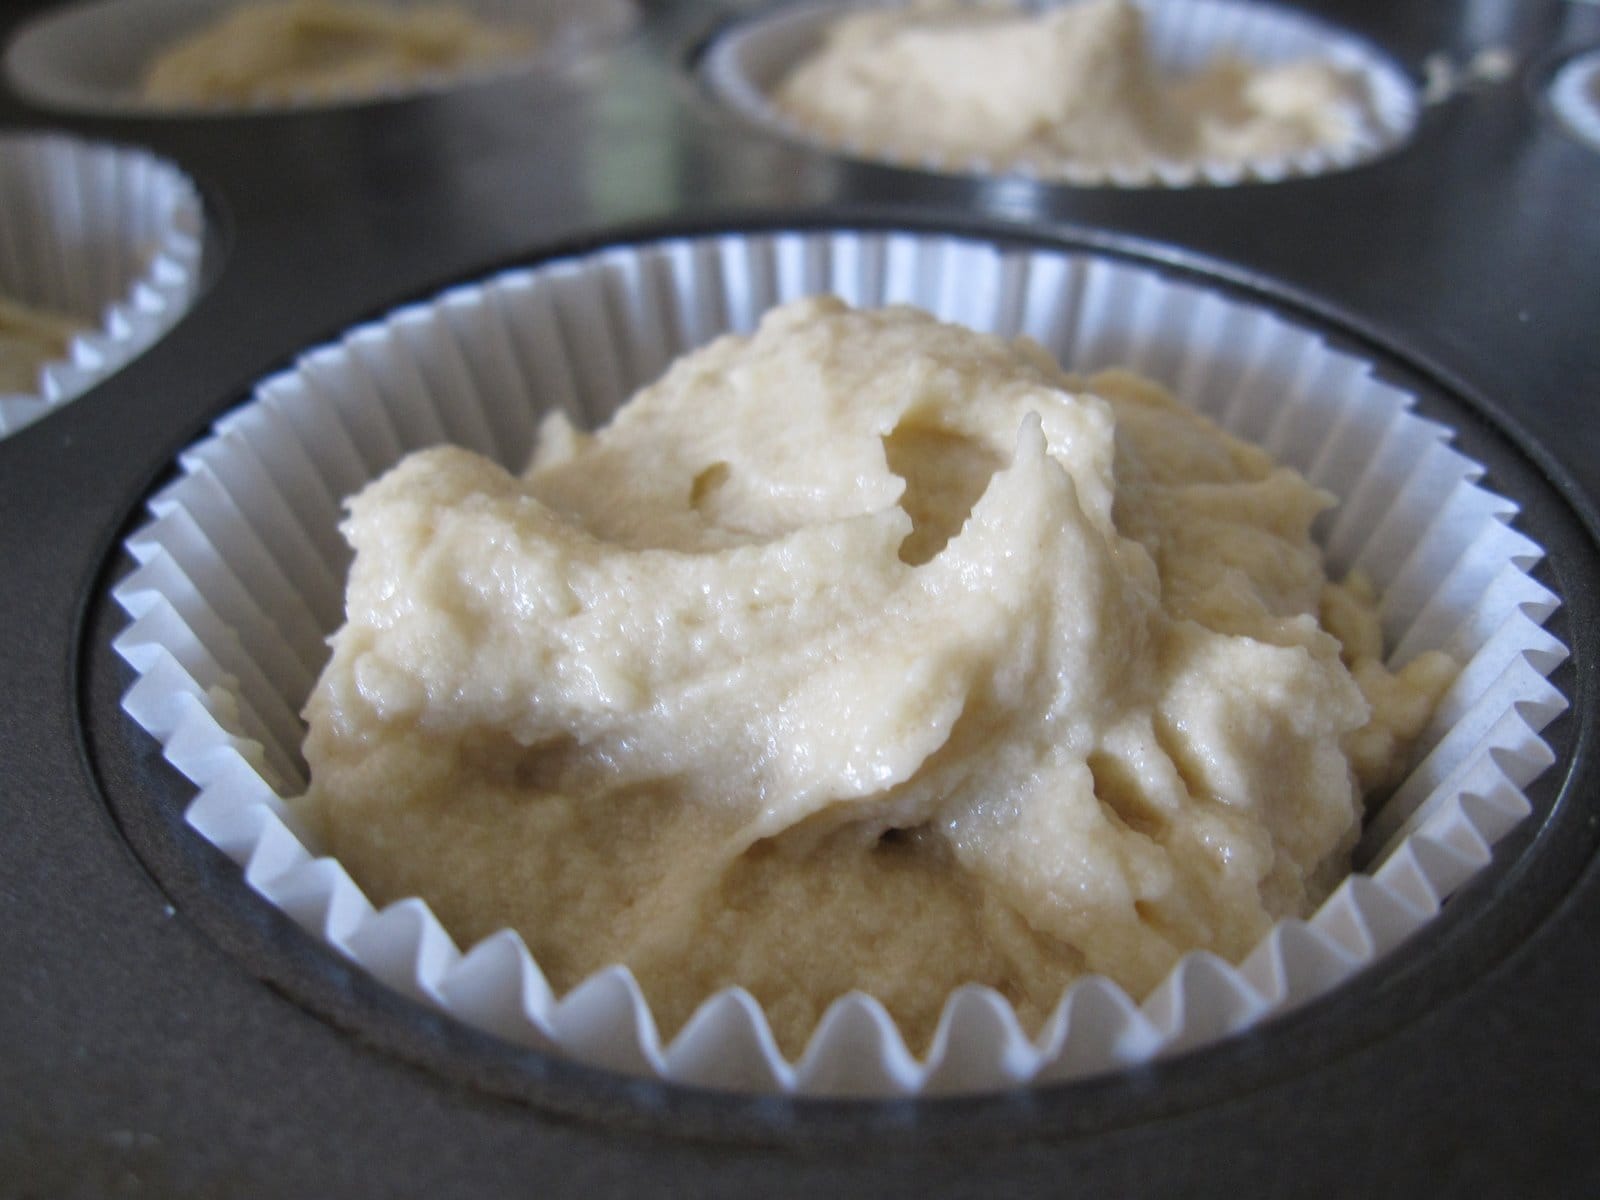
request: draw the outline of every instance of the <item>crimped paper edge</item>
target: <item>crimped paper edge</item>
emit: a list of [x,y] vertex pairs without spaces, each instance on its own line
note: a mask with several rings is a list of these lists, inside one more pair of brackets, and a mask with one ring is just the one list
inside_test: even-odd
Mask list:
[[1554,111],[1572,133],[1594,149],[1600,150],[1600,99],[1590,93],[1595,80],[1600,78],[1600,49],[1594,49],[1567,62],[1558,70],[1550,86],[1549,97]]
[[143,166],[171,193],[170,218],[156,242],[144,272],[127,283],[121,295],[106,298],[99,326],[74,337],[64,358],[45,363],[41,368],[38,387],[34,392],[0,393],[0,439],[37,421],[107,379],[165,335],[192,306],[199,287],[205,220],[203,204],[194,183],[174,164],[144,149],[49,132],[45,133],[0,133],[0,154],[25,152],[104,157],[125,173]]

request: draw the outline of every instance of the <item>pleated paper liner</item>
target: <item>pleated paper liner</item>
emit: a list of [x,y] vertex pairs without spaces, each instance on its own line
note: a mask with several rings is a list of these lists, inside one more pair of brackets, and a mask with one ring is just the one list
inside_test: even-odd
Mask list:
[[188,178],[174,166],[145,151],[51,133],[0,133],[0,293],[19,303],[77,319],[86,330],[72,341],[65,358],[45,364],[33,391],[0,394],[0,438],[10,434],[87,391],[155,342],[188,310],[198,287],[204,220],[198,193]]
[[1600,49],[1596,49],[1567,61],[1555,75],[1548,93],[1552,107],[1565,126],[1576,136],[1596,150],[1600,150]]
[[[1530,811],[1523,788],[1554,759],[1538,732],[1566,703],[1546,678],[1567,651],[1540,627],[1558,601],[1527,573],[1542,551],[1510,525],[1517,506],[1476,485],[1482,468],[1450,447],[1448,430],[1412,414],[1410,396],[1375,377],[1370,365],[1263,309],[1113,258],[927,235],[823,232],[662,241],[509,272],[359,328],[271,379],[181,458],[181,477],[150,501],[151,520],[126,542],[137,567],[114,592],[131,620],[116,647],[139,674],[123,705],[198,789],[188,821],[241,865],[246,882],[320,939],[400,991],[513,1041],[626,1072],[739,1091],[889,1096],[983,1090],[1080,1077],[1203,1045],[1314,998],[1392,950],[1432,917],[1452,890],[1489,860],[1493,843]],[[324,640],[341,622],[348,551],[337,530],[342,501],[412,449],[456,442],[520,469],[542,413],[557,406],[592,428],[675,357],[728,330],[749,331],[769,306],[823,291],[863,306],[906,301],[980,330],[1033,336],[1074,370],[1124,364],[1168,383],[1183,398],[1344,498],[1319,527],[1335,572],[1362,566],[1383,589],[1382,618],[1395,661],[1438,647],[1466,665],[1422,737],[1413,773],[1372,822],[1354,873],[1309,921],[1283,921],[1240,966],[1195,952],[1141,1004],[1101,977],[1076,983],[1037,1037],[1026,1036],[1000,995],[974,986],[952,994],[927,1059],[914,1059],[876,1000],[853,994],[834,1003],[797,1064],[779,1055],[758,1004],[737,988],[714,995],[667,1045],[626,967],[609,967],[558,998],[513,932],[459,949],[420,899],[375,910],[338,862],[323,856],[282,800],[304,789],[299,711],[327,654]]]
[[[1347,142],[1290,155],[1266,156],[1250,161],[1196,162],[1155,158],[1146,164],[1109,167],[1091,163],[1068,163],[1057,166],[929,156],[916,148],[834,141],[792,119],[773,102],[772,93],[795,65],[820,46],[831,23],[870,4],[824,0],[791,5],[735,24],[711,45],[702,61],[702,74],[715,96],[753,122],[789,138],[852,157],[940,173],[978,176],[1009,175],[1077,186],[1183,187],[1281,181],[1349,168],[1393,150],[1409,139],[1419,111],[1414,87],[1402,71],[1370,45],[1353,36],[1293,10],[1239,0],[1136,0],[1144,17],[1148,50],[1163,75],[1191,73],[1224,54],[1261,67],[1310,58],[1319,59],[1360,76],[1366,85],[1370,107],[1354,136]],[[1021,7],[1042,10],[1071,0],[1041,0]]]
[[347,106],[442,90],[478,81],[569,62],[626,33],[638,18],[633,0],[361,0],[399,9],[433,6],[456,8],[490,26],[528,30],[536,40],[529,53],[457,71],[444,71],[391,85],[365,84],[337,97],[309,94],[286,101],[264,101],[244,106],[181,107],[155,102],[139,95],[143,72],[156,57],[187,36],[213,24],[251,0],[90,0],[48,12],[21,28],[7,47],[4,66],[9,81],[19,94],[40,105],[72,112],[183,117]]

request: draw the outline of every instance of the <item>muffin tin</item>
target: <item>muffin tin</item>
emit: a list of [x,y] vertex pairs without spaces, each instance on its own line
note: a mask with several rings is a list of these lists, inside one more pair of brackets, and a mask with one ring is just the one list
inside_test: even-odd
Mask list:
[[[1555,66],[1600,42],[1600,10],[1574,3],[1414,5],[1380,13],[1329,2],[1317,12],[1382,48],[1415,75],[1430,53],[1464,59],[1492,43],[1516,53],[1516,78],[1425,110],[1407,147],[1378,163],[1322,179],[1184,192],[1043,187],[1014,179],[955,179],[851,162],[767,136],[717,106],[693,74],[706,39],[742,11],[695,1],[645,4],[636,33],[580,66],[351,109],[199,120],[70,116],[0,97],[0,125],[144,146],[192,176],[209,205],[202,295],[185,320],[107,382],[0,445],[1,531],[12,601],[0,655],[12,699],[1,722],[9,813],[0,842],[0,962],[6,966],[0,1175],[19,1192],[102,1194],[135,1181],[157,1194],[515,1194],[529,1189],[723,1194],[1046,1191],[1324,1194],[1576,1193],[1600,1177],[1588,1140],[1600,1029],[1589,997],[1600,976],[1588,948],[1600,919],[1592,859],[1600,833],[1600,774],[1592,753],[1600,566],[1593,507],[1600,490],[1600,430],[1586,416],[1600,383],[1600,225],[1592,211],[1600,154],[1563,132],[1543,99]],[[181,817],[191,791],[119,707],[131,676],[110,647],[126,623],[108,593],[129,568],[116,549],[180,451],[263,377],[362,320],[499,269],[662,236],[812,228],[915,229],[1130,258],[1281,312],[1379,365],[1521,509],[1517,525],[1548,552],[1536,575],[1564,604],[1548,625],[1572,656],[1552,677],[1572,707],[1545,731],[1558,763],[1530,789],[1536,815],[1501,842],[1491,863],[1404,949],[1318,1002],[1213,1047],[1135,1070],[981,1099],[873,1103],[748,1099],[625,1078],[520,1049],[436,1015],[323,950],[242,884],[238,867],[195,837]]]

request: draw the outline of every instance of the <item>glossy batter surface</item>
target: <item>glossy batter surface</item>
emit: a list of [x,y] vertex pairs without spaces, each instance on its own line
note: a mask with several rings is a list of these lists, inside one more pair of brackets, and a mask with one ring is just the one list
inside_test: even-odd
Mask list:
[[927,1045],[950,989],[970,981],[998,988],[1037,1027],[1075,976],[1100,971],[1142,996],[1192,947],[1240,958],[1279,917],[1306,913],[1342,874],[1357,829],[1363,783],[1395,768],[1454,667],[1427,655],[1397,678],[1384,669],[1370,591],[1330,586],[1308,526],[1332,498],[1132,375],[1070,378],[1037,345],[980,335],[906,308],[859,312],[822,298],[771,311],[751,338],[727,337],[681,360],[591,436],[552,416],[524,477],[454,447],[413,454],[351,502],[348,618],[306,711],[312,786],[303,804],[326,844],[378,903],[420,893],[464,944],[507,925],[519,931],[558,991],[612,962],[631,966],[669,1037],[715,989],[740,984],[764,1004],[782,1048],[796,1055],[829,1002],[854,988],[883,1000],[915,1049]]
[[830,27],[824,44],[786,77],[773,96],[778,108],[800,126],[830,141],[865,149],[1052,172],[1070,166],[1115,169],[1157,164],[1235,164],[1274,159],[1350,143],[1370,116],[1367,89],[1358,75],[1317,60],[1261,67],[1222,57],[1191,76],[1163,77],[1146,49],[1142,14],[1126,0],[1090,0],[1030,13],[1003,5],[941,3],[872,9],[843,17]]

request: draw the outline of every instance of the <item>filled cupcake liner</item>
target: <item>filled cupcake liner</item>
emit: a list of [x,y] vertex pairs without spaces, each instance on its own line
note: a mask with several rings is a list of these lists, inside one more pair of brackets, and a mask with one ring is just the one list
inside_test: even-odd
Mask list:
[[323,108],[360,104],[431,92],[572,60],[630,29],[638,16],[633,0],[375,0],[395,10],[437,5],[456,9],[488,24],[532,30],[538,42],[527,55],[383,86],[360,87],[337,97],[309,94],[289,100],[264,100],[247,105],[175,106],[145,99],[138,93],[143,71],[152,60],[183,38],[206,27],[253,0],[90,0],[46,13],[21,29],[7,48],[4,64],[8,80],[19,94],[41,105],[74,112],[183,116]]
[[[1376,377],[1370,365],[1264,309],[1111,257],[905,233],[784,233],[662,241],[509,272],[359,328],[270,379],[180,458],[180,477],[149,501],[151,519],[125,543],[136,566],[114,590],[130,621],[115,647],[138,673],[123,706],[199,791],[186,815],[192,827],[240,864],[247,883],[322,941],[399,991],[509,1040],[627,1073],[734,1091],[873,1096],[969,1092],[1078,1078],[1198,1047],[1313,999],[1391,951],[1428,920],[1531,808],[1523,790],[1555,757],[1538,733],[1567,703],[1546,678],[1567,652],[1542,626],[1558,600],[1527,573],[1542,551],[1512,526],[1517,506],[1477,485],[1483,469],[1450,447],[1448,430],[1413,414],[1411,396]],[[1343,498],[1318,526],[1335,574],[1359,566],[1382,588],[1381,615],[1395,664],[1437,647],[1464,665],[1418,745],[1412,774],[1371,818],[1354,873],[1310,919],[1282,921],[1239,966],[1193,952],[1140,1004],[1104,977],[1076,982],[1037,1036],[1025,1035],[1006,1000],[980,986],[952,993],[926,1058],[913,1058],[879,1002],[856,993],[834,1002],[797,1063],[780,1055],[758,1003],[737,987],[708,998],[682,1031],[665,1043],[628,968],[613,965],[557,997],[517,934],[503,930],[462,952],[419,898],[375,909],[338,862],[324,855],[284,799],[305,789],[300,711],[328,654],[325,640],[341,623],[349,552],[337,530],[344,500],[412,449],[458,443],[520,470],[532,449],[540,416],[555,406],[592,428],[676,357],[727,331],[749,331],[770,306],[825,291],[864,307],[904,301],[980,330],[1032,336],[1077,372],[1123,364],[1166,383],[1182,398]]]
[[1555,75],[1548,93],[1552,107],[1558,116],[1575,135],[1595,149],[1600,149],[1600,48],[1568,61]]
[[87,391],[155,342],[187,311],[198,289],[204,213],[197,189],[179,169],[148,152],[51,133],[0,134],[0,293],[17,302],[79,319],[87,330],[71,342],[66,358],[44,364],[35,391],[0,394],[0,438],[10,434]]
[[[1275,65],[1308,58],[1320,59],[1362,77],[1369,92],[1370,112],[1349,143],[1242,162],[1157,159],[1136,165],[1005,163],[925,154],[920,149],[835,140],[792,119],[773,102],[771,94],[791,69],[822,44],[827,29],[837,19],[870,6],[891,7],[895,0],[801,2],[735,24],[712,44],[702,60],[702,74],[715,96],[753,122],[793,139],[852,157],[940,173],[984,176],[1007,175],[1078,186],[1183,187],[1279,181],[1345,169],[1389,152],[1410,137],[1419,109],[1415,89],[1402,71],[1366,42],[1303,14],[1243,0],[1185,0],[1181,3],[1136,0],[1144,16],[1148,51],[1163,74],[1189,74],[1224,54],[1255,65]],[[1073,0],[1037,0],[1022,7],[1042,9]]]

